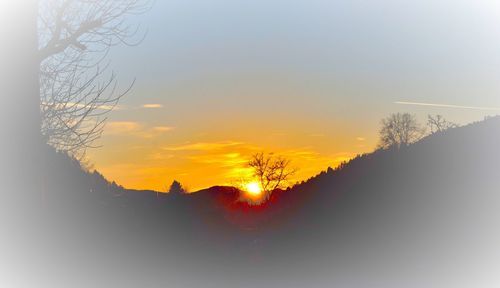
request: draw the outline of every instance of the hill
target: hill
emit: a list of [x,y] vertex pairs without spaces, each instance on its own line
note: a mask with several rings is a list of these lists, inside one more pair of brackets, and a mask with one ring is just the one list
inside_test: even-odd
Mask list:
[[330,169],[286,191],[276,191],[269,202],[255,208],[239,201],[239,191],[231,187],[214,187],[197,193],[176,197],[152,191],[131,191],[107,181],[97,172],[85,172],[77,162],[47,149],[42,203],[32,219],[13,226],[26,228],[19,242],[10,243],[14,266],[9,269],[22,269],[34,277],[20,281],[24,285],[32,279],[61,288],[79,278],[77,286],[91,286],[134,287],[149,283],[156,287],[267,287],[275,285],[302,286],[381,287],[494,287],[500,282],[497,275],[500,233],[496,231],[500,221],[500,168],[500,116],[483,121],[429,136],[410,146],[391,150],[380,150],[356,158],[336,169]]

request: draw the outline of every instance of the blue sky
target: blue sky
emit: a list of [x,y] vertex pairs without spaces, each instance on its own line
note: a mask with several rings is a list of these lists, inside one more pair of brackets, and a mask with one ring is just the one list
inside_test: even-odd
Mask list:
[[[146,40],[138,47],[120,47],[114,50],[113,66],[124,79],[137,78],[138,83],[134,92],[127,100],[140,102],[145,99],[192,103],[201,98],[212,97],[229,87],[243,88],[261,86],[269,88],[288,87],[322,106],[349,102],[351,98],[359,110],[364,108],[356,102],[389,107],[392,102],[400,100],[447,103],[471,106],[500,106],[497,81],[500,70],[500,41],[499,24],[500,5],[492,1],[248,1],[184,1],[157,1],[151,11],[136,20],[149,31]],[[190,93],[191,97],[178,93],[162,94],[165,87],[193,88],[198,83],[205,93]],[[247,97],[233,96],[243,100]]]
[[[149,12],[132,20],[148,30],[146,39],[137,47],[115,47],[110,55],[111,65],[124,85],[134,78],[138,79],[134,88],[122,101],[121,107],[139,107],[145,104],[160,104],[159,109],[123,109],[112,112],[110,122],[135,123],[150,131],[156,127],[172,127],[168,134],[152,141],[156,143],[150,150],[165,146],[199,142],[243,141],[264,149],[284,150],[307,147],[326,160],[339,153],[350,155],[370,151],[375,144],[380,119],[393,111],[416,113],[423,122],[427,114],[441,114],[455,122],[466,123],[500,111],[475,109],[469,107],[500,107],[500,5],[495,1],[450,1],[446,0],[424,1],[259,1],[158,1]],[[113,160],[105,157],[107,149],[118,149],[116,134],[103,136],[104,147],[91,155],[93,162],[104,171],[112,165],[119,165],[117,155]],[[470,108],[400,105],[398,101],[465,106]],[[319,144],[316,138],[305,140],[304,133],[329,135],[329,140]],[[280,134],[294,135],[287,139],[262,140],[269,135]],[[356,148],[356,138],[365,138],[367,143],[362,148]],[[186,164],[179,158],[177,162],[161,164],[179,167]],[[137,146],[137,141],[127,139],[127,143]],[[132,165],[147,165],[137,159]],[[118,176],[125,181],[134,176]],[[166,171],[161,177],[170,177]]]

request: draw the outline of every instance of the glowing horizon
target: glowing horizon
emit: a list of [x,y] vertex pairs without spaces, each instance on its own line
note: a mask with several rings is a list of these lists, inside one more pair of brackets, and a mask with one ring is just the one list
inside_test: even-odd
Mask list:
[[459,5],[453,1],[447,0],[438,5],[432,1],[410,1],[401,7],[389,1],[359,3],[355,1],[293,1],[285,5],[278,1],[254,1],[243,4],[225,0],[202,2],[173,0],[156,2],[154,9],[133,19],[148,29],[147,37],[136,47],[116,46],[108,55],[122,87],[136,80],[133,88],[110,114],[103,136],[96,144],[103,148],[88,150],[88,160],[106,177],[128,188],[165,191],[174,178],[193,191],[216,185],[230,185],[250,175],[246,163],[252,154],[261,151],[279,154],[290,159],[299,170],[290,183],[304,180],[359,154],[371,152],[376,148],[380,120],[392,112],[414,113],[424,125],[427,114],[441,114],[448,120],[462,124],[481,119],[486,115],[496,112],[500,104],[498,74],[500,42],[500,11],[497,4],[490,1],[476,1]]
[[[159,145],[152,147],[146,143],[154,139],[164,139],[169,137],[168,131],[154,135],[147,133],[152,129],[144,127],[142,131],[139,125],[126,124],[118,129],[105,133],[102,140],[109,141],[103,148],[89,151],[90,159],[99,159],[104,165],[95,164],[94,168],[110,180],[131,189],[146,190],[166,191],[173,180],[180,181],[191,192],[218,185],[240,186],[241,182],[253,178],[253,171],[246,165],[253,154],[263,151],[280,155],[291,160],[291,166],[298,169],[297,174],[289,180],[289,186],[314,176],[330,167],[335,167],[341,163],[357,155],[370,150],[366,139],[362,137],[351,137],[355,148],[349,152],[334,152],[330,155],[324,155],[315,150],[322,147],[303,146],[298,148],[293,145],[280,147],[275,143],[270,143],[268,147],[261,144],[242,141],[213,141],[187,142],[176,145]],[[322,138],[330,142],[326,136],[307,135],[312,139]],[[279,134],[275,138],[294,138],[288,135]],[[118,144],[114,142],[129,143],[133,142],[135,145]],[[114,145],[114,149],[106,147]],[[283,142],[294,143],[290,140]]]

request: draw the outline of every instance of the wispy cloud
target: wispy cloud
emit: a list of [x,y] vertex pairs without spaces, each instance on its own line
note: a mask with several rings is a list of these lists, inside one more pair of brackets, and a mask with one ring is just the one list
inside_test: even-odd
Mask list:
[[173,130],[176,127],[166,126],[158,126],[150,128],[145,127],[141,124],[137,122],[129,121],[116,121],[112,122],[108,122],[104,130],[105,134],[112,135],[128,135],[137,137],[150,138],[154,137]]
[[233,167],[240,166],[248,162],[248,159],[242,155],[238,153],[228,153],[224,154],[215,154],[193,155],[187,158],[197,163],[207,164],[211,165],[215,165],[220,168]]
[[89,104],[70,102],[53,103],[44,101],[42,101],[41,105],[43,106],[52,107],[52,109],[59,110],[57,109],[64,110],[79,109],[84,108],[88,109],[103,110],[121,110],[125,109],[121,106],[117,105],[100,105],[94,104],[96,105]]
[[192,143],[182,144],[184,145],[170,146],[164,147],[163,149],[170,151],[206,151],[223,149],[229,147],[234,146],[241,145],[244,143],[238,142],[226,141],[228,142],[206,142]]
[[[115,105],[116,106],[110,105],[100,105],[95,109],[102,110],[123,110],[123,108],[121,106]],[[85,106],[81,104],[78,106],[83,107]]]
[[130,121],[117,121],[113,122],[108,122],[106,125],[105,130],[104,130],[106,134],[110,134],[114,135],[121,134],[125,134],[139,131],[142,127],[139,123]]
[[167,160],[171,159],[175,157],[176,156],[172,154],[168,154],[159,152],[157,152],[150,154],[148,157],[148,159],[155,160]]
[[286,150],[277,154],[282,155],[293,160],[303,160],[310,161],[318,158],[319,157],[319,153],[307,147],[306,148],[296,149]]
[[471,106],[467,106],[448,104],[429,103],[419,102],[398,101],[395,102],[395,104],[404,105],[422,106],[426,106],[444,108],[464,109],[479,110],[496,111],[500,111],[500,107],[489,107]]
[[361,142],[366,141],[366,138],[362,137],[357,137],[356,140]]
[[151,128],[145,129],[138,134],[137,136],[139,136],[145,138],[153,138],[159,136],[163,134],[171,131],[175,129],[175,127],[167,126],[157,126]]
[[176,128],[175,127],[167,126],[155,126],[157,127],[153,127],[152,130],[158,132],[167,132],[172,130]]
[[142,105],[142,108],[150,109],[154,109],[163,108],[163,105],[161,104],[146,104]]

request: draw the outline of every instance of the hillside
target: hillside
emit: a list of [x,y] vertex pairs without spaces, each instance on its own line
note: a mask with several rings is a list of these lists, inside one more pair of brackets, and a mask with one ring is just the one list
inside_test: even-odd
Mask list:
[[152,191],[131,191],[108,182],[98,173],[89,173],[63,155],[48,151],[42,207],[24,238],[38,240],[13,244],[13,254],[24,264],[11,269],[23,269],[40,281],[62,288],[72,279],[81,279],[81,287],[109,285],[115,287],[136,287],[145,281],[168,287],[268,287],[277,280],[293,287],[334,285],[357,287],[491,287],[488,283],[499,283],[496,273],[500,254],[499,244],[500,200],[500,116],[433,135],[400,150],[381,150],[358,157],[336,169],[330,169],[288,190],[275,193],[269,202],[259,207],[251,207],[238,200],[238,191],[230,187],[216,187],[185,196],[175,197]]

